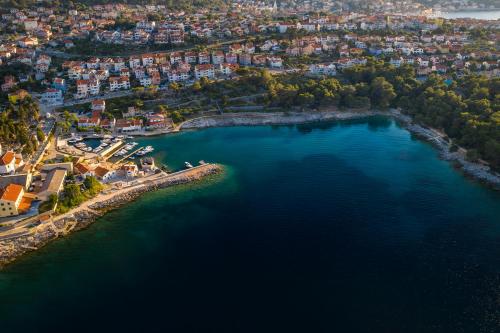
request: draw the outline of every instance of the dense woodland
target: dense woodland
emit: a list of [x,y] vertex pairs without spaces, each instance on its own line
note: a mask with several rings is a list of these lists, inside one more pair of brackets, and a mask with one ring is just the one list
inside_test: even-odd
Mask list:
[[472,160],[483,159],[489,162],[493,168],[500,171],[500,78],[491,79],[473,75],[446,81],[438,75],[432,75],[426,80],[417,80],[413,66],[396,67],[374,60],[365,65],[352,67],[343,71],[342,75],[337,78],[328,77],[317,78],[294,74],[274,76],[267,71],[244,73],[243,77],[236,81],[210,83],[204,79],[191,88],[193,93],[220,100],[224,106],[231,97],[246,94],[262,94],[259,103],[272,107],[279,107],[286,109],[293,107],[305,110],[328,106],[343,109],[370,108],[385,109],[391,107],[399,107],[406,113],[410,115],[419,123],[442,130],[455,144],[468,149],[468,157]]
[[37,127],[37,121],[39,120],[40,114],[38,103],[28,97],[15,104],[9,103],[6,107],[4,111],[0,113],[0,142],[12,147],[22,146],[22,154],[32,154],[37,148],[39,142],[45,139],[44,135],[40,128]]

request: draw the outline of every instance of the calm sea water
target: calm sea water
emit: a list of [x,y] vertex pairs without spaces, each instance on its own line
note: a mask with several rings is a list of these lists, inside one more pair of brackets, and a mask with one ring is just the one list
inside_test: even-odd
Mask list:
[[202,159],[224,163],[227,167],[225,175],[197,184],[151,193],[119,210],[111,212],[88,229],[57,241],[0,272],[0,332],[400,332],[498,332],[500,315],[500,194],[465,178],[445,161],[441,161],[432,147],[417,140],[390,120],[377,118],[366,121],[283,127],[244,127],[210,129],[141,140],[156,147],[157,159],[177,169],[186,161],[196,162]]
[[496,9],[498,10],[479,10],[475,11],[471,10],[458,11],[454,12],[444,12],[441,16],[448,19],[465,18],[472,18],[486,20],[496,20],[500,19],[500,10]]

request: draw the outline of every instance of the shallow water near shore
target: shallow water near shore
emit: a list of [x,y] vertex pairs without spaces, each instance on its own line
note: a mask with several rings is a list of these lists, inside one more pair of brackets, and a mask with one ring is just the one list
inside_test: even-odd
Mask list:
[[0,271],[0,332],[113,332],[117,331],[230,332],[494,332],[500,322],[500,193],[466,178],[446,161],[442,161],[431,146],[416,139],[390,119],[377,116],[370,119],[295,126],[214,128],[159,137],[139,139],[142,145],[154,145],[157,160],[174,169],[181,168],[185,160],[195,163],[201,159],[226,165],[225,175],[197,183],[146,194],[136,201],[106,215],[86,230],[56,241]]

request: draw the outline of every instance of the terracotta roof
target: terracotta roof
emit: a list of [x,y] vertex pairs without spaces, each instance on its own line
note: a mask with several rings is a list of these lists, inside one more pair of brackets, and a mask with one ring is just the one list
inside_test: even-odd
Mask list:
[[110,173],[110,170],[101,166],[97,166],[94,171],[97,176],[101,177],[105,176],[109,171]]
[[79,173],[84,174],[92,170],[90,168],[88,165],[81,163],[79,163],[75,165],[75,167],[78,171]]
[[10,184],[4,189],[3,190],[0,199],[2,200],[14,202],[18,200],[19,196],[22,195],[23,190],[24,190],[22,186],[17,184]]
[[14,152],[10,151],[7,151],[0,159],[0,165],[7,165],[11,163],[15,158],[15,156]]

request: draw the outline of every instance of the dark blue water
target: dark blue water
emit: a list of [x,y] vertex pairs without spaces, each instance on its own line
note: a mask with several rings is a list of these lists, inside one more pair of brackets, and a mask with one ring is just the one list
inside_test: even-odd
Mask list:
[[287,127],[219,128],[141,140],[141,145],[154,145],[157,159],[176,169],[186,161],[217,161],[226,165],[226,174],[201,183],[151,193],[119,210],[111,212],[88,229],[55,242],[0,272],[0,332],[392,332],[499,332],[500,322],[500,194],[466,178],[446,162],[439,160],[436,151],[387,119],[377,118],[366,121]]

